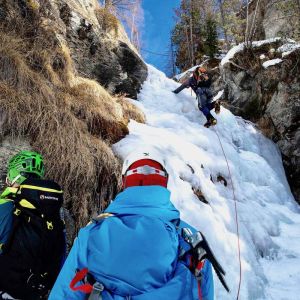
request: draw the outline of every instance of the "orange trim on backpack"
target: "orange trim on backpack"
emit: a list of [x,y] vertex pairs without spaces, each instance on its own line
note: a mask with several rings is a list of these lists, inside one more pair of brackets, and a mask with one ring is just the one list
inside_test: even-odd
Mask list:
[[76,273],[70,284],[70,286],[71,290],[76,291],[80,291],[84,293],[89,294],[92,292],[93,287],[91,284],[87,283],[75,287],[76,284],[83,280],[86,276],[88,272],[88,270],[89,269],[85,268]]

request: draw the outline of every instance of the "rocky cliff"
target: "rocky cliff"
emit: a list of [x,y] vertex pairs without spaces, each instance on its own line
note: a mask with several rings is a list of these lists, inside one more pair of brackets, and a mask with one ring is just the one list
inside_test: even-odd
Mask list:
[[117,19],[104,9],[100,7],[97,0],[75,0],[67,1],[61,0],[59,1],[50,1],[52,16],[54,16],[57,27],[58,37],[63,38],[67,43],[72,57],[80,74],[95,79],[110,92],[127,94],[130,98],[136,98],[138,92],[147,75],[147,68],[134,47],[130,43],[124,30]]
[[121,93],[135,97],[147,75],[146,66],[128,40],[123,28],[115,17],[101,8],[96,0],[42,0],[22,0],[14,1],[0,0],[0,181],[2,186],[5,178],[7,159],[21,149],[32,149],[41,152],[45,159],[46,176],[55,180],[61,184],[65,193],[65,205],[78,226],[87,222],[91,215],[99,210],[99,204],[110,200],[120,188],[120,163],[111,150],[111,145],[125,136],[128,132],[127,124],[130,117],[143,123],[144,117],[124,96],[112,96],[112,93]]
[[225,85],[225,97],[227,100],[230,108],[234,113],[243,117],[256,123],[263,132],[270,138],[277,143],[281,151],[286,172],[288,176],[291,187],[296,199],[300,202],[300,126],[300,45],[290,40],[276,39],[265,41],[255,42],[251,48],[247,48],[242,44],[230,50],[226,58],[222,61],[221,70],[222,78]]
[[[249,27],[252,31],[254,40],[260,40],[272,38],[277,37],[293,38],[298,39],[300,38],[300,4],[299,0],[253,0],[249,2]],[[240,13],[246,19],[247,12],[246,5]]]

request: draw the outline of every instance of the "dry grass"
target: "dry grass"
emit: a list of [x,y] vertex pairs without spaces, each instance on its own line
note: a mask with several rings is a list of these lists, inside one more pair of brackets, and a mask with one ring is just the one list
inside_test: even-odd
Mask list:
[[[124,119],[122,106],[98,84],[94,81],[76,76],[67,47],[59,42],[50,28],[43,28],[34,12],[23,19],[17,15],[18,7],[11,7],[11,13],[0,27],[0,112],[5,118],[0,132],[1,136],[11,138],[26,137],[34,149],[42,153],[45,159],[47,173],[47,177],[55,180],[61,184],[65,192],[66,206],[75,218],[78,226],[84,225],[95,210],[97,196],[108,201],[116,194],[120,187],[120,163],[111,150],[110,145],[119,140],[127,134],[126,118],[130,113],[130,108],[126,109]],[[140,119],[135,107],[132,112]],[[16,24],[13,29],[9,24]]]
[[129,102],[129,101],[124,95],[120,95],[117,97],[117,101],[121,106],[123,110],[123,114],[124,118],[128,120],[133,119],[138,122],[141,123],[145,123],[146,119],[144,113],[133,104]]
[[119,22],[117,18],[107,9],[99,7],[95,10],[95,14],[99,23],[103,30],[108,31],[109,31],[113,30],[115,35],[117,35],[118,34]]

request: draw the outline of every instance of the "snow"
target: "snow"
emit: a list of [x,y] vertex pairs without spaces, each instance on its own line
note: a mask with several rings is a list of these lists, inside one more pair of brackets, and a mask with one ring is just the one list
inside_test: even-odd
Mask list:
[[196,65],[182,73],[175,75],[174,78],[178,81],[182,78],[188,73],[191,73],[199,66],[201,65]]
[[[129,124],[130,133],[113,147],[120,157],[124,158],[138,147],[154,147],[165,158],[170,178],[168,187],[172,194],[172,202],[180,210],[182,218],[204,233],[217,257],[226,271],[226,279],[231,290],[230,295],[224,290],[215,276],[216,299],[231,300],[236,298],[239,276],[239,268],[233,190],[236,195],[240,233],[242,276],[240,299],[246,300],[271,299],[282,300],[286,299],[293,300],[299,299],[300,289],[300,210],[293,198],[283,170],[281,157],[277,146],[258,131],[253,124],[233,115],[230,111],[222,107],[220,114],[216,116],[218,123],[214,128],[207,129],[203,126],[205,119],[197,107],[196,101],[186,90],[177,95],[171,92],[179,85],[151,66],[148,66],[149,74],[138,97],[139,102],[133,101],[146,114],[147,124],[141,124],[131,120]],[[202,203],[193,192],[192,187],[201,189],[209,204]],[[220,138],[229,164],[233,182],[232,187],[226,163],[217,134]],[[216,181],[217,175],[221,175],[228,181],[228,187]]]
[[267,56],[263,54],[261,55],[260,56],[260,60],[264,60],[266,57]]
[[221,90],[221,92],[220,90],[216,96],[214,96],[214,101],[216,101],[222,98],[223,94],[224,94],[224,90]]
[[275,59],[274,59],[266,61],[262,64],[265,69],[271,66],[273,66],[282,62],[282,59],[277,59],[279,58]]
[[[206,59],[199,65],[194,66],[187,70],[182,73],[175,75],[174,78],[178,81],[182,78],[186,76],[188,74],[192,74],[194,70],[198,67],[202,67],[206,65],[205,64],[210,60],[208,59]],[[220,55],[216,56],[217,59],[221,59],[223,56],[224,55]]]
[[[235,46],[228,51],[227,55],[223,58],[221,62],[221,66],[222,66],[229,62],[237,53],[242,52],[245,48],[245,43],[240,43],[239,45]],[[281,38],[277,37],[273,38],[259,41],[253,41],[252,43],[252,47],[257,48],[267,44],[270,44],[281,40]]]
[[272,38],[264,40],[256,41],[252,42],[252,45],[255,47],[260,47],[264,45],[274,43],[279,41],[283,39],[279,37],[274,37],[276,38]]
[[282,53],[282,56],[283,58],[287,56],[297,49],[299,49],[300,48],[300,44],[298,42],[298,44],[291,40],[291,41],[283,45],[277,49],[277,51]]
[[221,62],[221,66],[225,65],[227,63],[238,53],[243,51],[245,47],[244,48],[244,43],[242,43],[240,44],[236,46],[235,46],[228,51],[227,55],[223,58]]

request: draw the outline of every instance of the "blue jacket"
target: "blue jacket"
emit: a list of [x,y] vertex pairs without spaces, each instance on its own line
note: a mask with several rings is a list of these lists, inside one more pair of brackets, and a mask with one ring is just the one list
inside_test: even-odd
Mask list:
[[[49,300],[70,299],[85,299],[86,295],[79,291],[73,292],[69,286],[77,271],[87,268],[94,278],[106,287],[102,294],[103,300],[119,300],[128,299],[126,295],[131,295],[131,300],[151,300],[155,299],[178,300],[194,300],[199,299],[198,282],[184,263],[178,260],[178,247],[179,243],[177,231],[172,221],[179,219],[179,213],[170,200],[170,192],[165,188],[157,186],[146,186],[142,187],[131,187],[126,189],[116,197],[115,201],[111,203],[105,212],[114,213],[117,217],[110,217],[99,223],[93,223],[80,230],[79,234],[50,294]],[[201,285],[202,300],[213,300],[214,296],[212,272],[210,263],[206,262],[202,270],[203,278]],[[181,223],[180,227],[187,227],[186,223]]]
[[2,249],[8,238],[11,230],[13,217],[12,216],[14,208],[14,205],[12,201],[8,199],[12,189],[7,189],[1,194],[0,199],[0,254],[2,253]]

